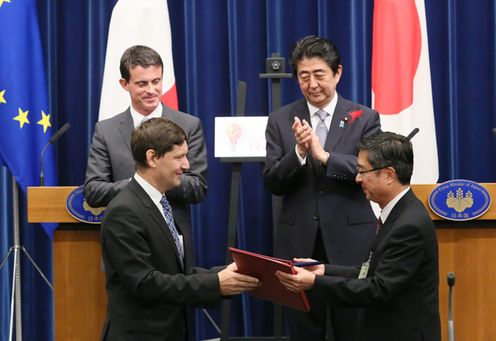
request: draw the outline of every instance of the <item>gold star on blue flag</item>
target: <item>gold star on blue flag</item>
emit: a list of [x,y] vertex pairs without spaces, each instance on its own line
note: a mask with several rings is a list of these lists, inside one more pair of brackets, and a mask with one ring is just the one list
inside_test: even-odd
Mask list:
[[[0,0],[0,131],[0,165],[5,165],[10,171],[21,188],[26,191],[28,186],[39,186],[40,162],[39,158],[43,147],[53,134],[53,115],[49,114],[46,77],[38,23],[36,2],[32,0],[14,1]],[[56,186],[56,176],[53,147],[48,149],[44,156],[44,166],[45,184],[49,186]],[[46,231],[51,237],[55,225],[51,224],[42,224]]]

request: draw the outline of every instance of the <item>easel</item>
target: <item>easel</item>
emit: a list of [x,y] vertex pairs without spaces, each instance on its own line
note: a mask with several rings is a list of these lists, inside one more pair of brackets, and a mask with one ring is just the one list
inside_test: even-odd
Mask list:
[[[266,59],[266,73],[260,74],[259,77],[264,78],[271,79],[271,111],[278,110],[281,106],[281,78],[291,78],[293,74],[285,72],[285,60],[277,53],[273,53],[271,57]],[[288,338],[283,336],[283,319],[282,308],[278,305],[274,305],[273,317],[274,321],[274,335],[280,340],[288,340]],[[277,224],[278,216],[281,206],[281,197],[275,196],[273,194],[272,199],[273,234],[273,239],[275,242],[275,227]]]
[[[221,162],[228,162],[232,163],[232,170],[229,211],[227,242],[227,246],[236,246],[236,234],[240,186],[242,162],[264,162],[265,158],[255,158],[221,158]],[[279,305],[274,305],[274,336],[270,337],[229,337],[229,330],[231,305],[231,301],[227,299],[222,301],[222,321],[220,341],[279,341],[288,340],[288,337],[283,336],[283,327],[282,310]],[[276,53],[272,53],[272,57],[266,59],[266,73],[259,74],[260,78],[272,79],[271,111],[278,109],[281,105],[281,86],[280,82],[282,78],[291,78],[292,74],[285,72],[285,60]],[[241,81],[238,83],[236,116],[244,116],[246,109],[245,105],[246,101],[246,83]],[[280,207],[280,198],[273,196],[273,227],[275,225]],[[226,256],[226,264],[232,261],[229,251]]]
[[13,232],[14,242],[7,252],[0,263],[0,271],[8,260],[10,255],[13,254],[13,262],[10,313],[9,334],[9,341],[13,340],[14,330],[14,319],[15,321],[15,333],[17,341],[22,341],[22,312],[21,271],[21,256],[23,252],[51,290],[53,293],[54,289],[53,286],[37,264],[24,247],[21,242],[19,216],[19,203],[18,186],[14,176],[12,178],[13,224]]

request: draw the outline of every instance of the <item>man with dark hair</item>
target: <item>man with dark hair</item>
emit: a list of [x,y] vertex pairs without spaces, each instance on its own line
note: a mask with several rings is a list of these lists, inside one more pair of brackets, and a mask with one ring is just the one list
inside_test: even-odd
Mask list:
[[175,220],[166,195],[171,189],[180,185],[182,175],[189,168],[187,137],[185,132],[172,121],[153,117],[136,128],[131,137],[131,151],[136,164],[136,172],[131,180],[108,205],[102,225],[102,254],[106,272],[106,287],[108,299],[107,316],[102,334],[102,340],[110,341],[117,340],[160,340],[187,341],[186,305],[213,304],[220,301],[221,295],[232,295],[253,289],[259,284],[257,279],[237,273],[234,263],[220,271],[190,268],[192,256],[185,245],[191,244],[190,238],[179,222]]
[[321,265],[305,270],[298,267],[296,276],[277,273],[281,281],[289,290],[298,291],[313,288],[317,298],[333,304],[365,308],[359,332],[359,341],[440,341],[440,326],[438,292],[439,279],[438,274],[438,247],[434,225],[425,207],[417,198],[409,186],[413,168],[413,152],[411,142],[403,136],[388,132],[383,132],[364,139],[360,146],[356,182],[361,185],[367,198],[379,204],[382,211],[377,226],[377,234],[368,255],[361,267],[347,267],[331,265]]
[[[267,154],[264,172],[265,184],[273,194],[282,196],[282,206],[277,221],[275,241],[275,255],[282,258],[311,257],[323,262],[339,265],[356,265],[366,255],[374,236],[375,217],[369,203],[358,185],[354,182],[359,141],[363,138],[380,130],[379,114],[366,107],[347,100],[337,94],[336,88],[343,71],[338,51],[330,41],[316,36],[308,36],[298,41],[292,49],[290,60],[304,98],[270,113],[266,130]],[[356,309],[327,306],[316,300],[311,300],[312,311],[308,314],[289,309],[287,311],[291,340],[325,340],[327,311],[330,311],[331,330],[327,331],[331,341],[355,341],[357,313]]]
[[147,68],[151,66],[157,66],[163,69],[163,62],[160,56],[157,52],[152,49],[145,46],[136,45],[127,49],[123,54],[120,61],[120,70],[121,76],[126,82],[130,82],[131,73],[131,69],[137,66],[140,66],[144,68]]
[[341,74],[342,68],[339,52],[334,44],[328,40],[317,36],[308,36],[296,42],[292,49],[290,56],[290,63],[292,67],[294,75],[298,78],[298,64],[304,59],[318,58],[325,62],[334,74]]
[[189,204],[199,203],[204,197],[207,189],[207,158],[206,149],[201,122],[197,117],[173,110],[161,104],[163,69],[163,63],[159,54],[149,47],[137,45],[129,48],[122,54],[120,66],[121,76],[120,83],[123,89],[129,92],[131,100],[131,105],[127,110],[111,118],[96,123],[95,130],[89,156],[84,187],[85,198],[89,205],[94,207],[105,206],[125,187],[135,172],[135,164],[131,154],[130,145],[131,133],[142,121],[155,117],[164,117],[178,124],[187,134],[189,147],[188,158],[191,167],[182,174],[180,185],[167,193],[171,203],[176,218],[185,230],[190,230]]

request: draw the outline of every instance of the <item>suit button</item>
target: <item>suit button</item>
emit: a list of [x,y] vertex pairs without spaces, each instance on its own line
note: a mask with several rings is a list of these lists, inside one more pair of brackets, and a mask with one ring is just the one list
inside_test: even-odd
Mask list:
[[318,192],[319,194],[323,194],[323,190],[321,189],[319,189]]
[[313,220],[317,221],[319,219],[318,215],[314,215],[313,218]]

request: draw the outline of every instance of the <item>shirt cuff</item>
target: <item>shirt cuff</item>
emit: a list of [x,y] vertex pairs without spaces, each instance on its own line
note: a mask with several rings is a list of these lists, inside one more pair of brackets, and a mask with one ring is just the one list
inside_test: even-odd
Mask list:
[[297,151],[297,145],[295,145],[295,152],[298,159],[300,163],[300,165],[305,165],[306,163],[307,156],[306,156],[303,158],[301,158]]

